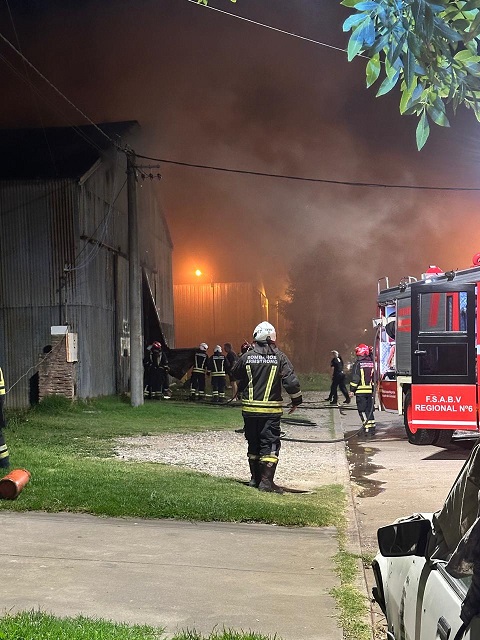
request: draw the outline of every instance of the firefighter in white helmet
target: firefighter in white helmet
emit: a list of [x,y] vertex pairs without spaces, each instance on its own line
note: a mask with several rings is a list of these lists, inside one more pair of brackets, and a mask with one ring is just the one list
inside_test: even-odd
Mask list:
[[362,430],[364,435],[375,435],[375,428],[373,388],[374,378],[374,366],[369,346],[363,343],[356,346],[355,352],[357,359],[353,366],[350,387],[351,395],[355,395],[357,408],[360,417],[362,421]]
[[248,456],[251,474],[250,486],[255,486],[261,491],[283,493],[282,489],[273,483],[281,444],[280,437],[280,422],[283,411],[282,387],[291,397],[292,411],[303,401],[299,381],[287,356],[276,347],[276,330],[269,322],[262,322],[253,330],[253,348],[242,355],[234,366],[232,373],[239,382],[238,387],[242,397],[242,413],[244,421],[245,437],[248,442]]
[[194,364],[191,379],[191,400],[203,400],[205,397],[205,386],[207,369],[208,353],[207,355],[208,345],[204,342],[202,342],[194,355]]
[[212,356],[207,360],[207,370],[211,376],[212,392],[212,400],[214,403],[223,402],[225,399],[226,377],[226,359],[222,352],[222,348],[220,345],[216,345]]

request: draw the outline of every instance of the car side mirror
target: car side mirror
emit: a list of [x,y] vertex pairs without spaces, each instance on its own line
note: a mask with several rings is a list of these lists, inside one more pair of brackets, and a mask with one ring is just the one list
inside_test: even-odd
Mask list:
[[377,534],[379,548],[382,555],[386,557],[396,557],[416,555],[417,556],[425,556],[427,547],[428,538],[431,533],[431,521],[424,519],[404,521],[392,524],[378,529]]

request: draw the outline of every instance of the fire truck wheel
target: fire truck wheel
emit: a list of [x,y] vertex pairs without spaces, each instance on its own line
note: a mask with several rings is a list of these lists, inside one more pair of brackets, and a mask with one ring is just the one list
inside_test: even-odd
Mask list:
[[412,420],[411,393],[407,392],[404,402],[404,424],[408,440],[411,444],[422,446],[427,445],[431,445],[438,436],[440,430],[432,429],[418,429],[413,426],[411,420]]
[[433,442],[433,445],[440,447],[446,448],[451,443],[454,431],[450,430],[439,429],[438,434]]

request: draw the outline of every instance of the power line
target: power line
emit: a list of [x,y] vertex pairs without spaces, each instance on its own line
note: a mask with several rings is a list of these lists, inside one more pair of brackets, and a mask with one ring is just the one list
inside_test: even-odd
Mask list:
[[[209,165],[190,163],[158,158],[137,154],[139,158],[181,166],[216,171],[261,177],[345,186],[371,188],[420,190],[454,192],[480,192],[480,187],[438,187],[427,185],[390,184],[382,183],[373,183],[315,178],[282,174],[275,174],[250,170],[243,170]],[[48,85],[79,113],[115,147],[119,150],[119,145],[70,100],[33,65],[4,35],[0,33],[0,38],[17,53],[25,63],[29,65]],[[324,46],[335,49],[344,50],[279,29],[217,9],[208,5],[201,5],[214,10],[246,21],[264,27]],[[42,97],[43,97],[36,87],[29,80],[24,78],[21,74],[5,57],[0,54],[0,58],[18,75]],[[80,135],[100,151],[99,147],[75,126],[71,125],[76,131]],[[193,3],[198,4],[196,0],[186,0]]]
[[51,82],[39,70],[0,32],[0,39],[2,40],[27,64],[60,96],[87,121],[103,136],[112,144],[116,147],[117,143],[109,136],[78,107],[70,100]]
[[[200,6],[237,19],[286,35],[308,42],[338,51],[343,53],[347,53],[347,50],[324,42],[319,41],[291,32],[263,23],[216,8],[210,5],[201,3],[196,0],[187,0],[187,1],[200,7]],[[368,59],[370,57],[363,55],[357,55],[357,57],[362,57]]]
[[[46,133],[40,108],[38,101],[35,99],[35,95],[32,87],[30,87],[35,104],[42,129],[46,145],[48,149],[53,168],[56,174],[58,173],[55,161],[51,147],[49,143],[48,138]],[[22,49],[18,32],[16,26],[14,18],[10,7],[9,0],[5,0],[13,30],[18,48],[23,54]],[[27,66],[25,61],[23,61],[23,65],[25,73],[26,78],[30,80],[28,71]]]
[[23,75],[21,71],[14,66],[4,55],[0,53],[0,58],[11,70],[15,74],[37,94],[39,98],[43,100],[46,103],[64,119],[75,132],[100,153],[102,153],[101,147],[95,142],[83,131],[78,127],[73,124],[60,108],[56,105],[48,98],[41,93],[41,92],[29,78]]
[[140,154],[135,154],[139,158],[146,159],[152,161],[159,162],[193,168],[239,174],[288,180],[346,186],[375,188],[392,189],[428,190],[437,191],[455,191],[476,192],[480,191],[480,187],[440,187],[424,185],[393,184],[379,183],[373,183],[315,178],[282,174],[275,174],[250,170],[245,170],[176,161],[145,156]]

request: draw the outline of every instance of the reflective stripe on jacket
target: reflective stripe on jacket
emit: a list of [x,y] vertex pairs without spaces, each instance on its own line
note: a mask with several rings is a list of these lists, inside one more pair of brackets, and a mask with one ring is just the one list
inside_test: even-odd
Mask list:
[[302,402],[302,395],[299,381],[287,356],[272,344],[261,344],[255,343],[254,348],[241,356],[234,365],[231,373],[239,382],[239,390],[242,394],[242,410],[244,414],[261,416],[262,415],[277,415],[283,412],[282,387],[289,394],[292,400],[292,404],[297,405]]
[[195,354],[194,364],[193,371],[195,373],[201,373],[206,374],[208,356],[206,352],[202,351],[197,351]]
[[373,361],[369,356],[365,356],[358,359],[354,364],[352,371],[352,376],[350,384],[350,390],[356,394],[373,394]]
[[212,377],[225,377],[226,373],[225,368],[226,370],[226,361],[225,356],[221,355],[212,355],[208,360],[208,364],[207,368],[211,373]]

